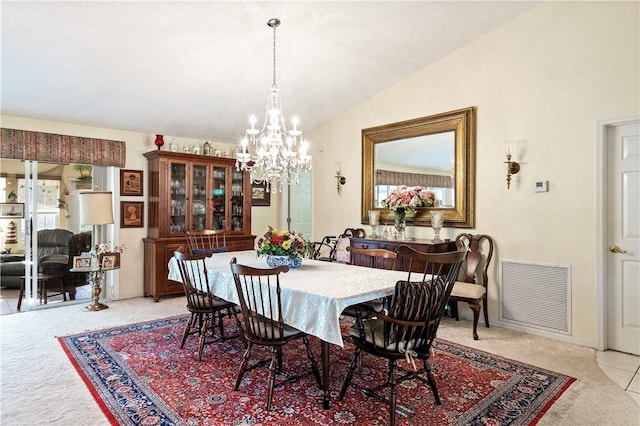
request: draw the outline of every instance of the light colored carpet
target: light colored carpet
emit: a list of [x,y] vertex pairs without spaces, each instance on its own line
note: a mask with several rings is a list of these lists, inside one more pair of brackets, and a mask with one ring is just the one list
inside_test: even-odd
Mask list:
[[[151,298],[136,298],[109,303],[110,309],[98,312],[85,312],[82,304],[10,315],[0,316],[0,424],[9,426],[38,425],[108,425],[107,420],[68,359],[55,337],[177,315],[186,313],[184,298],[169,298],[155,304]],[[480,328],[480,341],[472,341],[469,322],[446,319],[440,324],[439,337],[575,377],[577,381],[567,390],[540,421],[539,425],[640,425],[640,407],[597,367],[595,350],[516,332],[497,327]]]

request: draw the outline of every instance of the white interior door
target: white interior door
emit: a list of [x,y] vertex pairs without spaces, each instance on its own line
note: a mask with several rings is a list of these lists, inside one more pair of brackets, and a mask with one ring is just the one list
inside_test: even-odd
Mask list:
[[301,233],[308,241],[311,237],[312,228],[311,225],[311,173],[305,172],[300,174],[299,184],[290,186],[290,202],[289,206],[291,222],[290,229]]
[[606,234],[607,254],[606,260],[607,280],[607,345],[609,349],[640,355],[640,120],[635,122],[607,127],[607,215],[608,221]]

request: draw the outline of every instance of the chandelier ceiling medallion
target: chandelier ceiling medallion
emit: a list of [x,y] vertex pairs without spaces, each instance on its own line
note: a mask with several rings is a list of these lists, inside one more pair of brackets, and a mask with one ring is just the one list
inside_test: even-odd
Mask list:
[[[246,135],[241,141],[240,151],[236,155],[236,166],[238,170],[249,171],[253,182],[266,184],[268,189],[282,190],[283,185],[298,184],[300,172],[311,170],[312,162],[312,156],[307,154],[308,142],[303,139],[302,132],[298,127],[299,120],[296,116],[291,119],[292,128],[287,130],[283,113],[280,105],[279,92],[276,82],[276,30],[282,21],[276,18],[272,18],[266,24],[273,29],[273,81],[267,104],[264,123],[261,129],[256,128],[256,116],[250,116],[250,128],[246,130]],[[255,155],[251,154],[249,150],[249,143],[255,147]]]

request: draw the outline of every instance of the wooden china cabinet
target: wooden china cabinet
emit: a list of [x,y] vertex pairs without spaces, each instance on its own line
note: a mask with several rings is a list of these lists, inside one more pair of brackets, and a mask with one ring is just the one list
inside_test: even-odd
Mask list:
[[185,231],[203,229],[226,229],[226,245],[230,251],[249,250],[254,247],[255,236],[251,234],[251,184],[249,174],[235,170],[235,159],[156,150],[144,154],[148,161],[148,236],[144,240],[144,288],[145,296],[153,296],[155,301],[164,296],[183,294],[182,284],[168,280],[168,262],[179,247],[187,248],[187,240]]

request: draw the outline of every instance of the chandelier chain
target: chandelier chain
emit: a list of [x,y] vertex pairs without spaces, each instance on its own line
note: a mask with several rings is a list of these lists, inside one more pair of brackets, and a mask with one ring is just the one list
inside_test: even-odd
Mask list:
[[273,87],[277,87],[276,80],[276,31],[277,25],[274,25],[273,28]]

